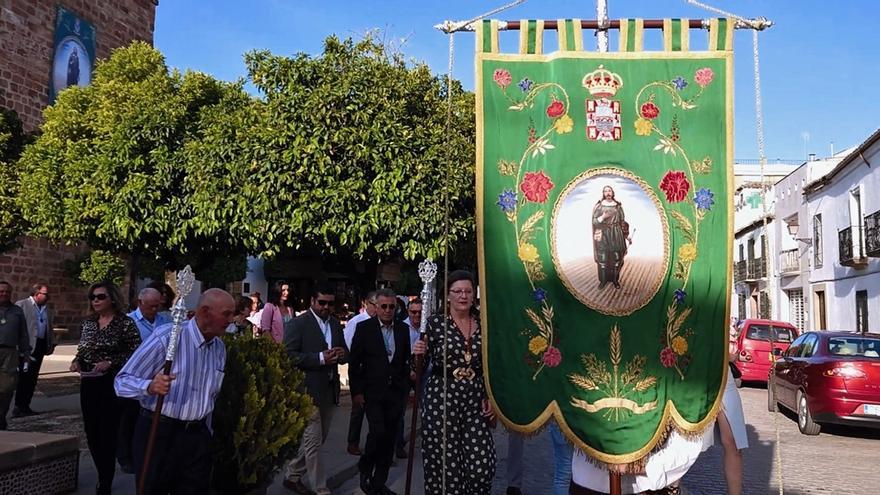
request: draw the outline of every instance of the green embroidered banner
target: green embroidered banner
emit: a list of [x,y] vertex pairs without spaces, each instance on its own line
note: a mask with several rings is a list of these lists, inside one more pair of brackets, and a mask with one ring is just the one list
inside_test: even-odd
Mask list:
[[[700,432],[715,418],[725,380],[732,237],[732,51],[689,52],[681,21],[674,21],[673,52],[590,53],[565,51],[541,56],[530,33],[523,34],[525,54],[477,53],[478,229],[482,322],[486,332],[484,354],[489,392],[506,426],[524,432],[534,432],[554,414],[573,443],[603,463],[632,463],[650,452],[672,426],[684,432]],[[478,34],[478,48],[497,46],[497,26],[487,22]]]

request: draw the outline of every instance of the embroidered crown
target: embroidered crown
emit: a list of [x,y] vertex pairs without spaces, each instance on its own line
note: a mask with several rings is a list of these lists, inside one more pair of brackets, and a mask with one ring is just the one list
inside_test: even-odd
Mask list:
[[585,75],[582,81],[582,85],[589,91],[591,95],[599,97],[608,97],[612,96],[623,86],[623,82],[620,76],[604,68],[604,65],[599,65],[598,69]]

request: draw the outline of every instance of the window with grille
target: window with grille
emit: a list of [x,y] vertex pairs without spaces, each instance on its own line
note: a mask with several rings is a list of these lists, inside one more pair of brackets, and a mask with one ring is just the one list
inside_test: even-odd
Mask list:
[[813,217],[813,243],[814,267],[821,267],[822,265],[823,254],[822,243],[822,218],[821,214],[818,214]]
[[861,333],[867,332],[869,331],[868,322],[868,297],[867,290],[856,291],[856,321],[857,331]]
[[804,309],[804,298],[802,289],[792,290],[786,291],[789,301],[789,322],[796,326],[800,331],[804,331],[804,320],[805,316]]
[[738,294],[738,314],[740,319],[745,319],[747,315],[746,314],[746,296],[743,294]]
[[772,319],[770,314],[771,308],[769,295],[767,291],[761,291],[759,295],[759,318],[764,319]]

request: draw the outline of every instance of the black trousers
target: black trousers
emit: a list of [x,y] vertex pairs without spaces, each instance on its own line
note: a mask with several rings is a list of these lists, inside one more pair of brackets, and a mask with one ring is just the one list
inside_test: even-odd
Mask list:
[[140,413],[141,407],[138,401],[133,399],[120,398],[121,415],[116,456],[121,464],[129,464],[133,466],[133,438],[136,424]]
[[80,395],[83,420],[88,446],[98,474],[99,485],[101,489],[99,493],[109,493],[113,482],[115,470],[117,441],[121,411],[119,401],[113,387],[114,375],[107,374],[99,377],[87,378],[81,378],[81,391]]
[[[159,421],[143,495],[201,495],[209,492],[212,461],[211,444],[212,435],[204,421],[187,423],[164,417]],[[151,412],[142,409],[136,424],[133,442],[133,449],[137,480],[139,484],[144,459],[144,455],[151,425]]]
[[359,445],[364,417],[365,415],[364,408],[359,408],[352,404],[348,434],[348,443]]
[[389,391],[384,398],[380,399],[367,400],[364,407],[369,427],[365,450],[358,464],[360,472],[371,477],[373,486],[377,488],[385,484],[392,461],[397,428],[403,409],[401,402],[401,394],[396,391]]
[[15,396],[15,406],[18,408],[29,408],[34,392],[42,362],[47,350],[46,338],[37,338],[32,354],[32,357],[36,360],[29,362],[27,373],[20,369],[18,383]]

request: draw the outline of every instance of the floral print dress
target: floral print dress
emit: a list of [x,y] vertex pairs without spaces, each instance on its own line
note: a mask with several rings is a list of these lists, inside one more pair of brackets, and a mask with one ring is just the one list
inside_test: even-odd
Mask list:
[[[434,315],[429,319],[427,327],[427,362],[433,366],[433,370],[426,384],[422,413],[422,453],[424,461],[425,494],[460,495],[490,494],[495,473],[496,457],[494,441],[489,424],[481,414],[482,400],[487,397],[482,374],[482,342],[480,325],[476,324],[469,345],[452,318],[447,318],[447,365],[444,371],[443,344],[444,316]],[[444,423],[446,427],[445,438],[446,448],[446,485],[443,491],[443,479]],[[445,414],[443,401],[444,389],[444,375],[448,394]],[[469,364],[466,359],[467,352],[471,355]],[[468,369],[473,370],[473,377],[469,374]]]

